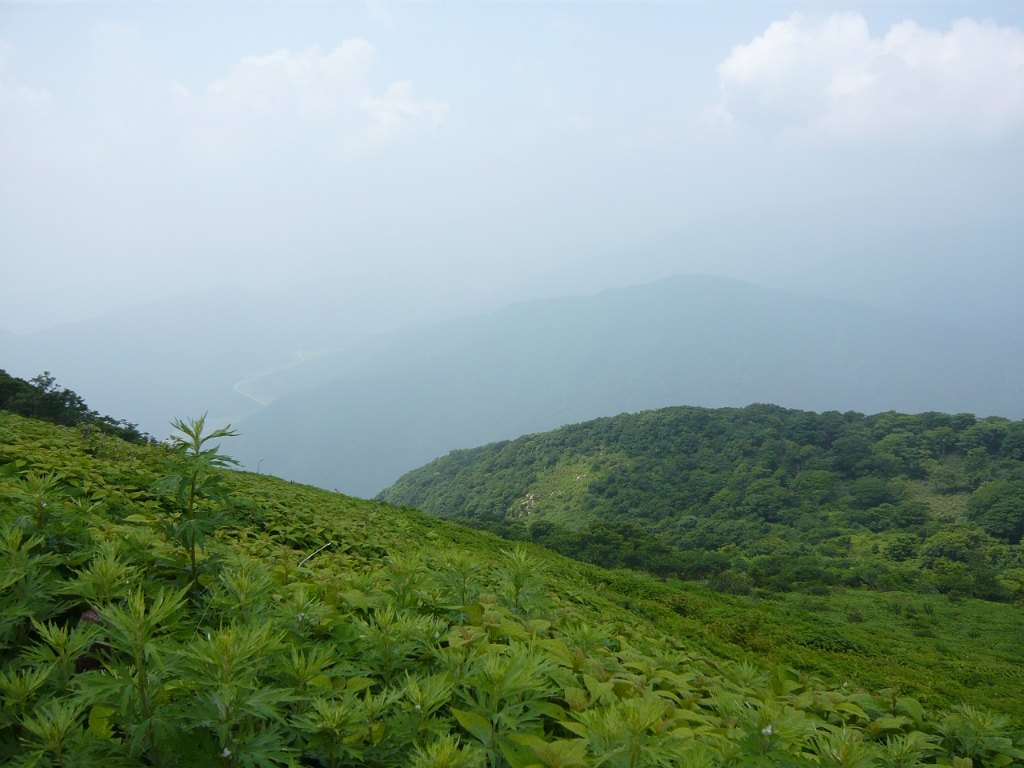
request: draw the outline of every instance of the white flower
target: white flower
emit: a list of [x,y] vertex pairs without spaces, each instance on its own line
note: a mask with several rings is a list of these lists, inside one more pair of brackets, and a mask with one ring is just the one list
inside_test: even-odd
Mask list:
[[230,757],[232,753],[230,749],[226,747],[225,747],[222,753],[222,758],[226,758]]
[[773,731],[772,726],[773,725],[769,724],[761,731],[762,735],[766,736],[770,736],[771,735]]

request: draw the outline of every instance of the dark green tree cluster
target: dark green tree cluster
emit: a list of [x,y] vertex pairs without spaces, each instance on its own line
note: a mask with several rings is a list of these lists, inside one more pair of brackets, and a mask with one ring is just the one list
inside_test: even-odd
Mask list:
[[[227,470],[207,450],[200,422],[183,422],[185,448],[138,445],[112,456],[80,433],[0,413],[0,639],[0,763],[17,766],[260,766],[459,768],[618,768],[762,766],[766,768],[908,768],[939,764],[962,768],[1020,768],[1024,752],[1006,717],[970,706],[937,712],[892,688],[870,693],[853,686],[827,685],[810,673],[719,660],[657,633],[636,614],[610,619],[599,600],[526,549],[491,548],[491,539],[408,512]],[[202,540],[177,533],[200,515],[205,520]]]
[[98,430],[129,442],[144,442],[152,439],[147,435],[139,431],[136,425],[124,420],[116,420],[90,409],[80,395],[57,384],[53,376],[46,372],[27,381],[13,376],[0,368],[0,409],[23,416],[37,419],[64,426],[79,426]]
[[824,589],[834,586],[917,589],[999,600],[1024,598],[1024,421],[936,413],[904,414],[813,413],[757,404],[743,409],[671,408],[598,420],[467,451],[457,451],[403,477],[379,496],[516,539],[532,540],[579,559],[608,567],[639,568],[663,576],[708,580],[725,591]]

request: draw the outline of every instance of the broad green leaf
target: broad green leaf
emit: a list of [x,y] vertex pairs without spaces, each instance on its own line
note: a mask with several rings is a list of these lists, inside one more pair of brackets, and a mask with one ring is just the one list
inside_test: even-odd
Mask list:
[[915,699],[910,697],[902,697],[898,699],[896,709],[897,713],[904,714],[910,717],[916,722],[921,723],[924,719],[924,710],[920,703]]
[[494,730],[490,722],[485,718],[475,713],[460,710],[453,708],[451,710],[461,726],[474,736],[486,746],[490,748],[494,741]]
[[358,692],[374,685],[377,681],[371,678],[354,677],[347,680],[345,686],[347,690],[354,692]]
[[521,736],[512,736],[499,739],[499,750],[512,768],[530,768],[538,764],[538,757],[534,749],[528,744],[524,743]]
[[98,705],[91,707],[88,719],[88,724],[89,732],[97,738],[109,740],[113,738],[114,732],[109,720],[110,717],[115,714],[116,710],[112,708]]

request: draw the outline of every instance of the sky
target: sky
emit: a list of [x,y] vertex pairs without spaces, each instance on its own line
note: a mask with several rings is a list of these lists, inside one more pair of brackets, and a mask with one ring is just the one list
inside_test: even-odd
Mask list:
[[[896,297],[918,282],[940,283],[937,295],[954,295],[977,264],[980,287],[970,302],[984,304],[990,287],[1011,310],[1022,251],[1012,224],[1024,210],[1024,2],[725,2],[204,3],[0,3],[0,330],[24,333],[129,306],[207,290],[331,292],[339,300],[387,293],[398,306],[470,307],[475,296],[531,298],[552,274],[587,274],[599,258],[618,260],[609,281],[625,284],[659,276],[634,265],[640,245],[696,226],[747,227],[743,254],[713,249],[663,268],[715,273],[817,293],[869,298],[873,287],[844,278],[865,271],[871,242],[927,232],[940,244],[946,230],[981,232],[1002,248],[931,249],[887,288]],[[826,245],[756,248],[759,221],[812,239],[825,210],[834,222]],[[862,245],[844,253],[842,232]]]

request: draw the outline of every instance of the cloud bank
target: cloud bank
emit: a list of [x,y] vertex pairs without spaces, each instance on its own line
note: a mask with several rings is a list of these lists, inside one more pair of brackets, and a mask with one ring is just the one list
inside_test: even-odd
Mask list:
[[765,32],[746,45],[738,45],[718,68],[722,100],[712,113],[721,124],[751,126],[774,131],[812,132],[844,140],[881,137],[984,139],[1003,135],[1024,127],[1024,33],[1019,29],[965,18],[954,21],[947,32],[924,28],[909,20],[893,25],[884,37],[872,37],[864,17],[856,13],[838,13],[822,18],[806,18],[799,14],[771,24]]
[[141,143],[154,143],[169,130],[175,133],[187,155],[227,157],[279,149],[288,143],[349,152],[372,148],[421,128],[440,125],[450,108],[447,101],[418,97],[410,80],[400,80],[384,88],[371,84],[370,73],[378,52],[368,40],[350,38],[328,54],[315,47],[297,53],[284,48],[270,54],[246,56],[203,91],[195,95],[181,84],[157,75],[138,58],[126,54],[125,38],[140,38],[131,28],[100,22],[92,30],[94,68],[88,71],[92,86],[88,94],[69,104],[17,81],[11,65],[15,50],[8,42],[0,38],[0,155],[60,158],[105,155],[98,147],[124,147],[126,126],[136,126],[134,134]]
[[418,98],[410,81],[395,82],[381,95],[374,95],[368,83],[368,75],[377,51],[368,40],[349,39],[331,53],[322,54],[317,47],[294,53],[285,48],[265,56],[251,56],[242,60],[225,77],[214,82],[198,100],[185,96],[184,107],[191,117],[189,138],[192,146],[210,150],[245,150],[297,140],[318,137],[343,149],[354,149],[392,138],[420,125],[437,126],[450,108],[446,101]]
[[4,106],[13,105],[18,107],[37,108],[49,101],[49,95],[44,91],[36,91],[29,87],[15,82],[9,73],[9,63],[14,53],[14,47],[0,37],[0,101]]
[[14,47],[0,37],[0,157],[5,159],[25,155],[22,145],[30,143],[40,130],[39,123],[46,117],[52,105],[52,99],[45,90],[37,90],[18,82],[12,74],[10,64],[14,54]]
[[[832,231],[881,238],[913,228],[1019,216],[1024,207],[1024,150],[1020,66],[1024,5],[971,3],[976,22],[933,7],[914,24],[868,3],[862,13],[813,16],[803,0],[787,0],[767,18],[762,4],[655,4],[639,15],[631,4],[495,4],[401,5],[389,26],[357,4],[204,4],[87,4],[71,15],[37,4],[19,5],[0,26],[0,160],[0,328],[26,330],[204,286],[240,285],[260,290],[327,283],[344,296],[386,295],[403,313],[491,307],[500,301],[635,282],[690,268],[783,284],[783,275],[851,297],[855,291],[822,265],[863,258]],[[693,237],[731,228],[736,213],[768,206],[773,214],[755,217],[717,251],[679,246],[668,234],[707,216],[723,216]],[[905,285],[940,285],[951,272],[920,270]],[[973,260],[1011,260],[1015,240],[990,252],[977,248]],[[824,214],[833,229],[807,212],[830,200],[847,201]],[[719,123],[699,123],[703,110],[716,103]],[[781,227],[770,249],[763,229]],[[393,323],[385,309],[372,322]]]

